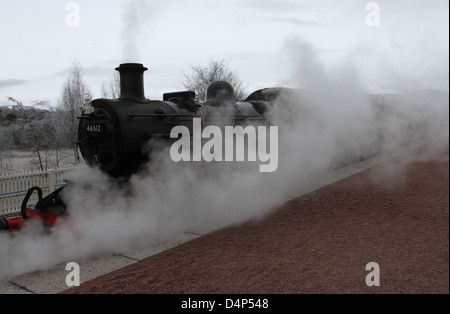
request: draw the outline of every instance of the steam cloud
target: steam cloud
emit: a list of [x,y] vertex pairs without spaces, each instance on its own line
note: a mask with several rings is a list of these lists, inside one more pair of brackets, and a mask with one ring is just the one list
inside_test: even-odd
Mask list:
[[145,41],[142,35],[146,25],[150,22],[152,17],[151,14],[151,6],[158,4],[156,3],[152,4],[150,1],[140,0],[131,0],[124,3],[123,8],[121,36],[121,42],[123,43],[122,52],[122,59],[126,61],[140,60],[143,47],[142,46],[145,42]]
[[172,0],[161,2],[163,1],[135,0],[128,0],[123,2],[122,11],[123,9],[122,19],[122,24],[120,36],[122,44],[122,60],[125,62],[135,62],[142,59],[145,48],[147,33],[145,32],[152,29],[152,24],[157,17],[163,12],[162,6],[170,6]]
[[69,178],[73,184],[64,193],[71,219],[55,227],[50,234],[36,235],[41,229],[33,223],[17,234],[0,234],[0,278],[4,279],[25,272],[83,258],[106,251],[127,251],[138,245],[166,239],[184,231],[208,231],[252,219],[260,218],[285,201],[313,176],[333,168],[363,159],[378,153],[395,149],[402,145],[439,135],[448,146],[448,94],[435,91],[421,91],[368,96],[359,82],[357,70],[350,64],[343,64],[337,72],[328,71],[317,58],[312,47],[307,43],[292,39],[286,46],[293,59],[292,71],[286,79],[296,90],[286,90],[276,98],[270,112],[274,124],[279,125],[279,167],[275,173],[259,173],[258,163],[221,162],[217,163],[175,163],[171,161],[168,147],[154,152],[146,170],[132,177],[128,185],[117,183],[98,170],[85,168],[71,174]]

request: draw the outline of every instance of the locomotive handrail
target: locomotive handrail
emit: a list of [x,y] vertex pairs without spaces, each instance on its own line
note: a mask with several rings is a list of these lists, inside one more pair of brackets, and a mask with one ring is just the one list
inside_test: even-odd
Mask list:
[[[91,115],[82,115],[77,117],[78,120],[87,119],[93,119],[93,116]],[[103,115],[99,115],[95,116],[95,119],[101,119],[110,120],[107,118]]]
[[76,145],[78,145],[92,138],[93,138],[93,136],[89,136],[87,137],[82,139],[76,142]]
[[213,114],[204,114],[200,115],[196,114],[128,114],[127,116],[129,120],[130,119],[137,117],[137,118],[142,117],[201,117],[199,116],[208,117],[214,117],[219,118],[223,117],[244,118],[259,118],[264,119],[264,115],[243,115],[223,114],[219,115]]

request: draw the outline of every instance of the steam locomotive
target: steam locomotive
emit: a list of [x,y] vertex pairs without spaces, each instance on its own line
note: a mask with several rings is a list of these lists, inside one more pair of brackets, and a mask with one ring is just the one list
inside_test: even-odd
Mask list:
[[[112,177],[117,178],[126,178],[138,171],[144,163],[148,161],[149,151],[144,149],[151,140],[155,139],[165,141],[170,141],[170,133],[173,127],[182,125],[192,131],[193,123],[193,118],[200,118],[203,126],[220,123],[220,121],[229,125],[255,124],[260,125],[269,123],[265,114],[271,105],[270,98],[278,91],[270,89],[260,90],[253,93],[244,101],[240,102],[235,101],[234,90],[230,83],[223,81],[218,81],[208,85],[206,101],[200,103],[196,98],[195,92],[191,91],[174,92],[163,94],[163,101],[146,99],[144,95],[144,72],[149,70],[141,64],[135,63],[125,63],[116,68],[120,75],[120,86],[121,90],[119,99],[98,99],[92,100],[86,99],[81,109],[78,128],[78,143],[81,154],[88,165],[97,166]],[[40,187],[33,187],[28,192],[23,201],[21,215],[0,219],[0,229],[12,230],[20,228],[26,219],[40,219],[46,226],[52,226],[58,218],[66,216],[66,207],[61,197],[61,188],[44,198]],[[37,190],[39,197],[39,201],[34,207],[27,204],[31,194]]]

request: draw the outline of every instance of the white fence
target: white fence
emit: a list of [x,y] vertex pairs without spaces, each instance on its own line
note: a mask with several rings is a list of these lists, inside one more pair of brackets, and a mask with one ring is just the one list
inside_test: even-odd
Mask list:
[[[64,173],[74,168],[69,168],[67,169],[62,169],[18,174],[8,175],[4,176],[0,175],[0,216],[18,213],[21,209],[22,202],[28,190],[32,187],[37,186],[41,188],[43,193],[43,197],[44,197],[63,185],[64,185]],[[29,204],[35,204],[38,200],[38,196],[36,192],[29,198]]]

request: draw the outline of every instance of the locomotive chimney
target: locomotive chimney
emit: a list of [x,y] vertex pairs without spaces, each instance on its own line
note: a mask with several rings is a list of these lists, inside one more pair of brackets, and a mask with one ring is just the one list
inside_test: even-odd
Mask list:
[[149,70],[141,64],[135,63],[124,63],[115,69],[120,73],[120,87],[121,85],[120,99],[126,99],[138,101],[148,101],[145,97],[144,90],[144,72]]

